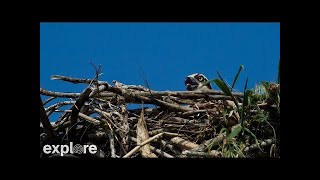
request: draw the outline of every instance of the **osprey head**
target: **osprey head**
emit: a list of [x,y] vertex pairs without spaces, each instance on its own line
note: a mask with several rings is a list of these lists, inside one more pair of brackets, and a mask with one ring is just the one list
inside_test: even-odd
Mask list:
[[209,88],[207,89],[212,89],[211,84],[206,82],[209,80],[206,77],[206,76],[200,73],[195,73],[190,75],[185,78],[185,85],[187,90],[190,91],[199,90],[203,88],[204,87]]

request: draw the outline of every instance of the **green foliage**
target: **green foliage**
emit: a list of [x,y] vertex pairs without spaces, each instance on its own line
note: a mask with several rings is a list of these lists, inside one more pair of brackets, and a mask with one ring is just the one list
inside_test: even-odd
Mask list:
[[219,79],[215,79],[214,81],[219,88],[228,96],[231,96],[232,95],[230,90],[225,83],[224,81],[223,83],[223,81]]
[[[240,123],[233,127],[231,133],[229,127],[221,127],[219,134],[226,133],[226,137],[223,141],[223,143],[213,142],[209,145],[209,150],[214,147],[218,146],[217,150],[221,150],[223,157],[248,157],[257,156],[259,155],[248,154],[244,153],[244,149],[249,144],[254,144],[258,147],[258,151],[264,154],[267,154],[261,147],[259,143],[268,138],[272,138],[276,141],[271,145],[268,153],[269,157],[276,157],[279,147],[280,140],[277,140],[277,136],[279,129],[280,123],[276,124],[275,121],[280,122],[280,88],[275,91],[274,88],[281,87],[277,84],[263,81],[259,84],[256,84],[253,89],[247,89],[248,79],[247,77],[244,87],[242,104],[238,102],[232,91],[236,83],[243,68],[241,64],[230,88],[217,71],[219,78],[209,81],[215,83],[225,95],[230,96],[237,106],[235,111],[240,113]],[[228,121],[227,116],[230,110],[223,110],[223,121]],[[273,106],[269,102],[275,103],[276,107],[278,111],[272,111],[269,106]],[[261,109],[259,105],[267,103],[268,108]],[[279,63],[278,82],[280,84],[280,61]],[[274,117],[271,122],[270,116]]]
[[239,68],[239,69],[235,77],[232,85],[232,89],[233,89],[235,85],[239,75],[242,69],[244,69],[244,67],[242,64]]
[[229,140],[237,136],[242,130],[242,126],[236,126],[233,130],[227,137],[226,139]]

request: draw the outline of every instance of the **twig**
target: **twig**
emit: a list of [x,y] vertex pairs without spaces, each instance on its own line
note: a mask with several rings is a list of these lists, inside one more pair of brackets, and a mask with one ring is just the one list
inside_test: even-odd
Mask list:
[[89,87],[94,81],[96,83],[96,87],[98,87],[99,86],[98,81],[98,77],[100,76],[101,70],[101,65],[100,63],[98,69],[91,61],[90,64],[94,67],[96,75],[94,79],[90,82]]
[[52,97],[48,98],[44,103],[43,101],[43,105],[45,105],[56,98],[57,97]]
[[[164,157],[169,158],[173,158],[175,157],[165,152],[150,145],[150,149],[154,152],[158,154],[163,156]],[[137,141],[137,139],[133,137],[130,137],[131,140],[136,143]]]
[[156,139],[161,137],[161,135],[162,137],[164,133],[160,133],[152,137],[138,145],[129,152],[124,156],[123,157],[123,158],[127,158],[134,154],[136,152],[143,146],[148,143]]
[[61,106],[74,104],[76,101],[62,101],[64,102],[59,102],[53,105],[48,107],[45,109],[47,113],[47,116],[49,116],[57,109],[61,107]]

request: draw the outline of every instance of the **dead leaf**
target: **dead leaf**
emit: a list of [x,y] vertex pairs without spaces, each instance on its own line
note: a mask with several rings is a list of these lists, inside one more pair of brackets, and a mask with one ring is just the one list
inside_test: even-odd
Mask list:
[[[142,108],[141,112],[140,117],[137,124],[137,144],[140,144],[145,141],[149,139],[149,136],[146,124],[144,117],[144,109]],[[150,148],[150,144],[148,143],[140,148],[140,151],[143,158],[156,158],[157,156],[153,153],[152,153]]]

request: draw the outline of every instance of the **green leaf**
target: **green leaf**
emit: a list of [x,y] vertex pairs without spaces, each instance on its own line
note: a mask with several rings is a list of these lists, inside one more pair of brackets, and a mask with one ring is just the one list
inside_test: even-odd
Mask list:
[[244,90],[244,98],[243,105],[241,113],[241,119],[240,117],[241,121],[241,126],[243,126],[244,120],[244,114],[245,110],[248,105],[248,98],[249,94],[247,90],[248,77],[247,77]]
[[231,96],[232,99],[235,103],[238,109],[239,109],[239,105],[237,100],[233,95],[231,92],[231,90],[224,81],[222,77],[221,76],[217,70],[218,76],[219,74],[220,79],[215,79],[213,80],[216,84],[227,96]]
[[202,84],[205,86],[210,83],[214,82],[214,79],[210,80]]
[[220,132],[218,133],[221,134],[228,129],[224,128],[221,128]]
[[244,128],[244,130],[245,130],[251,134],[257,142],[256,136],[247,128]]
[[242,128],[242,126],[239,126],[235,127],[233,131],[228,135],[227,139],[231,139],[235,137],[241,132]]
[[255,140],[256,145],[257,144],[259,149],[262,151],[263,151],[260,146],[258,141],[256,137],[248,128],[244,128],[245,132],[246,130],[250,135],[251,133],[251,135]]
[[227,96],[231,96],[232,94],[230,90],[227,86],[222,80],[219,79],[215,79],[213,80],[216,84]]
[[221,81],[224,82],[223,78],[222,77],[218,71],[217,72],[217,73]]
[[248,78],[249,77],[247,77],[244,89],[244,93],[245,92],[247,88]]
[[232,99],[235,103],[237,107],[238,109],[239,107],[239,106],[238,102],[235,98],[231,92],[231,91],[227,85],[226,84],[226,83],[219,79],[215,79],[213,80],[216,84],[227,96],[231,96]]
[[234,87],[236,82],[241,71],[244,67],[243,65],[240,65],[239,69],[235,77],[232,85],[232,90]]

